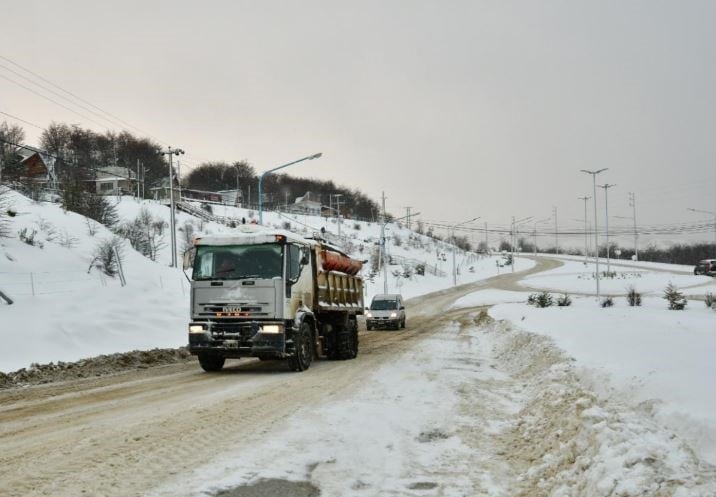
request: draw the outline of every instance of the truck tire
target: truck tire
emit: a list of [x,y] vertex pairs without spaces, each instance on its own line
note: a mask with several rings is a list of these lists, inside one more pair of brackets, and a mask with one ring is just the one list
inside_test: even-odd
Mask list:
[[339,331],[336,337],[337,339],[337,359],[342,360],[354,359],[358,353],[358,337],[357,322],[350,319],[347,328]]
[[215,372],[220,371],[223,367],[225,363],[225,358],[219,356],[207,354],[199,354],[198,357],[199,362],[202,369],[207,372]]
[[406,320],[404,317],[401,324],[401,328],[404,329],[406,328]]
[[294,335],[294,354],[288,358],[288,364],[290,370],[299,372],[307,370],[310,366],[314,355],[314,343],[310,324],[303,322],[299,329]]

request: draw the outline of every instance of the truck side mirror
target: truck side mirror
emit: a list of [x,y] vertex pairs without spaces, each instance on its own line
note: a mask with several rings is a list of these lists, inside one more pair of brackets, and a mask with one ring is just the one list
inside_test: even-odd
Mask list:
[[183,269],[186,270],[193,267],[196,252],[196,248],[192,247],[184,252],[183,257]]

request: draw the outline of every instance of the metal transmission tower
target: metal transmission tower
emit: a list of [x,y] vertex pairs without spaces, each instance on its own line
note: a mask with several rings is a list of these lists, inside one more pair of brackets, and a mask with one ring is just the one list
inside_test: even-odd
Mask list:
[[599,260],[598,237],[598,225],[597,208],[596,185],[596,176],[609,168],[604,168],[595,171],[583,170],[580,171],[592,175],[593,181],[594,219],[595,248],[596,277],[596,294],[598,300],[600,296],[600,289]]
[[180,148],[173,149],[169,146],[166,150],[162,150],[161,154],[169,156],[169,180],[170,202],[170,224],[171,246],[171,267],[177,267],[176,227],[175,211],[174,188],[173,159],[174,155],[178,156],[186,153]]
[[608,221],[609,217],[608,212],[608,189],[617,185],[613,184],[605,184],[603,185],[596,185],[605,190],[605,205],[606,227],[606,246],[607,268],[607,273],[610,273],[610,256],[609,233],[609,225]]
[[634,236],[634,240],[635,260],[639,261],[638,250],[638,235],[636,217],[636,206],[635,193],[629,191],[629,204],[633,209],[633,220]]
[[584,201],[584,227],[585,249],[585,254],[584,252],[585,259],[585,263],[587,262],[588,254],[588,243],[587,220],[587,201],[592,197],[586,196],[582,197],[577,198]]

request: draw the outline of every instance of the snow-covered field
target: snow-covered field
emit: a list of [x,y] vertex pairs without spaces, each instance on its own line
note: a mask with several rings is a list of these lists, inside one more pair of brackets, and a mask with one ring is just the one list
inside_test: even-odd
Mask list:
[[[689,294],[702,295],[709,291],[716,292],[716,283],[712,277],[706,276],[696,276],[690,271],[685,274],[683,270],[684,266],[662,264],[654,265],[654,269],[646,269],[639,267],[630,268],[622,266],[612,266],[612,271],[616,274],[611,278],[600,277],[600,293],[606,295],[622,295],[628,293],[628,287],[632,286],[639,292],[645,294],[661,294],[669,282]],[[596,294],[595,265],[591,262],[586,264],[582,261],[565,260],[563,265],[557,268],[530,276],[522,280],[520,284],[528,288],[543,289],[572,293],[585,294]],[[606,270],[606,266],[600,263],[600,273]]]

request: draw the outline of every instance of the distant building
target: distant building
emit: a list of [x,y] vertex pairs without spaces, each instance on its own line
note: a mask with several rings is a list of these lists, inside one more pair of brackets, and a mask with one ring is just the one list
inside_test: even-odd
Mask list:
[[116,195],[133,193],[136,188],[136,173],[130,169],[124,167],[114,166],[108,166],[97,170],[95,179],[94,180],[96,193],[103,195]]
[[26,146],[17,149],[16,153],[21,157],[20,163],[23,168],[21,177],[40,187],[54,187],[56,182],[54,168],[55,158],[34,147]]
[[288,213],[321,216],[321,203],[317,200],[313,200],[311,192],[307,192],[305,195],[296,198],[295,202],[288,207]]
[[224,190],[216,192],[221,196],[221,202],[225,204],[234,206],[241,207],[243,200],[242,195],[240,190],[232,189],[234,190]]

